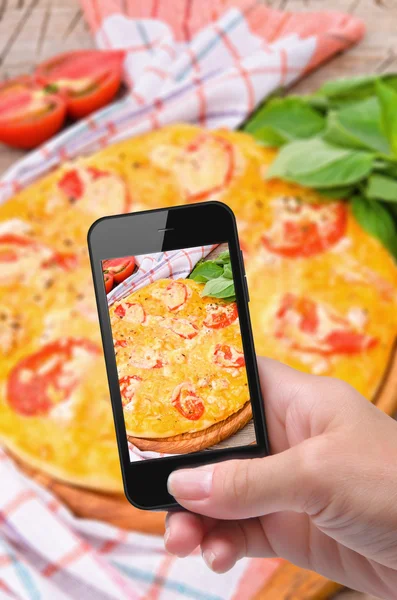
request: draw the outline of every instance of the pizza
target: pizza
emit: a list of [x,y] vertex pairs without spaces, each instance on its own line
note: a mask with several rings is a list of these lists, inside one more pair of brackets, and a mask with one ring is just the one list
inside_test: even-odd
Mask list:
[[236,303],[200,296],[204,285],[187,279],[163,279],[150,284],[115,303],[110,309],[110,315],[125,424],[128,435],[140,438],[162,438],[201,431],[224,420],[241,409],[249,400],[248,386]]
[[[65,481],[108,491],[122,490],[115,438],[86,242],[87,229],[100,216],[207,200],[221,200],[230,206],[236,214],[251,297],[250,309],[257,352],[282,361],[304,371],[343,378],[372,401],[380,387],[393,352],[397,328],[397,266],[380,242],[363,231],[355,220],[347,203],[335,200],[326,201],[310,189],[264,178],[277,150],[263,149],[247,134],[222,130],[209,132],[191,125],[174,125],[113,145],[91,156],[64,163],[48,175],[27,187],[0,207],[0,438],[5,446],[29,464]],[[166,390],[177,428],[153,423],[141,432],[132,415],[127,428],[133,435],[158,436],[210,426],[212,415],[209,410],[205,392],[196,379],[177,381],[176,371],[173,389]],[[210,334],[210,363],[217,385],[219,376],[227,383],[239,368],[240,349],[233,340],[234,325]],[[125,405],[139,401],[149,372],[141,364],[150,364],[156,377],[170,367],[151,354],[148,358],[136,354],[133,370],[120,374]],[[168,319],[171,327],[162,329],[169,343],[177,338],[193,346],[206,327],[203,321],[191,322],[179,308],[157,316]],[[142,307],[119,304],[133,324],[153,309],[141,301]],[[225,393],[225,409],[215,417],[222,420],[246,402],[246,395],[232,401]],[[117,349],[118,362],[123,360],[126,351],[121,337]],[[200,418],[190,419],[181,415],[191,413]],[[120,319],[120,329],[128,324]]]

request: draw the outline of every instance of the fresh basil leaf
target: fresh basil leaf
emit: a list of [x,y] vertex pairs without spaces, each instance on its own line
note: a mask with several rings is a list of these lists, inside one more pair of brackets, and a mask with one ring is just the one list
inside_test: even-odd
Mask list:
[[397,202],[397,180],[387,176],[376,174],[374,174],[369,177],[367,186],[366,191],[366,198],[374,199],[391,202]]
[[360,182],[366,178],[372,170],[373,156],[367,153],[355,151],[345,158],[335,162],[323,168],[311,173],[295,175],[292,181],[301,185],[319,189],[336,186],[338,187]]
[[355,188],[354,186],[343,186],[345,187],[325,188],[319,190],[319,194],[324,197],[328,199],[349,199],[353,195]]
[[195,281],[204,283],[215,278],[220,277],[223,273],[223,268],[214,261],[208,260],[203,262],[199,261],[189,277]]
[[376,91],[382,110],[382,121],[384,132],[390,144],[393,153],[397,158],[397,91],[390,86],[380,81],[376,82]]
[[233,279],[233,275],[232,271],[231,266],[230,264],[226,264],[224,268],[223,277],[229,279]]
[[200,295],[204,297],[207,296],[219,298],[224,299],[230,298],[235,296],[235,292],[234,281],[223,277],[219,277],[219,278],[208,281]]
[[314,94],[307,99],[311,106],[321,106],[321,102],[329,108],[340,108],[349,106],[358,101],[372,97],[376,95],[375,86],[377,81],[383,81],[395,89],[397,89],[397,76],[394,74],[385,74],[381,76],[377,75],[359,76],[339,79],[327,82]]
[[390,154],[391,149],[387,139],[384,134],[382,126],[382,113],[378,98],[372,97],[354,104],[338,111],[331,111],[328,116],[327,124],[327,128],[323,137],[327,142],[348,148],[369,150],[385,154]]
[[364,230],[380,240],[383,244],[397,260],[397,227],[396,222],[385,206],[378,202],[359,196],[355,196],[352,200],[352,207],[353,215]]
[[266,180],[276,177],[311,187],[320,188],[330,188],[346,186],[362,180],[371,172],[374,159],[373,154],[345,149],[329,144],[320,138],[316,138],[309,140],[294,142],[283,147],[266,173]]
[[219,265],[223,265],[229,262],[230,262],[230,254],[228,250],[219,254],[214,260],[215,263]]
[[296,139],[305,139],[320,133],[324,128],[325,122],[324,117],[317,111],[310,107],[304,99],[299,97],[289,97],[287,98],[276,98],[266,103],[263,107],[245,126],[245,131],[252,134],[261,144],[271,146],[280,146],[289,141]]

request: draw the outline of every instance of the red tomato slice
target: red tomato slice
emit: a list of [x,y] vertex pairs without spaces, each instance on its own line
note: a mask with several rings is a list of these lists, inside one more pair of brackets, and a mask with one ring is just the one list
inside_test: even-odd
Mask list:
[[325,202],[321,204],[304,203],[294,198],[278,198],[273,204],[274,223],[271,229],[266,232],[263,238],[263,243],[270,252],[289,258],[309,257],[326,251],[336,244],[345,234],[347,226],[347,209],[345,204],[341,202]]
[[245,358],[243,352],[239,351],[235,348],[231,346],[224,344],[217,344],[215,348],[214,355],[214,362],[219,365],[223,367],[240,368],[245,366]]
[[198,334],[199,330],[197,326],[193,323],[186,319],[172,319],[170,323],[170,329],[176,334],[185,339],[192,339]]
[[75,255],[58,253],[44,245],[25,235],[9,233],[0,235],[0,281],[8,282],[17,281],[21,282],[27,278],[33,272],[35,267],[47,268],[54,265],[66,270],[74,269],[77,263],[77,258]]
[[227,305],[212,305],[214,304],[207,305],[208,314],[206,318],[203,322],[204,326],[214,329],[219,329],[224,328],[232,324],[238,317],[238,312],[236,303],[233,302]]
[[130,276],[134,272],[135,266],[135,259],[132,255],[128,257],[125,257],[107,260],[103,261],[103,268],[104,272],[108,272],[113,274],[114,280],[116,284],[120,283]]
[[175,167],[178,177],[188,201],[193,202],[201,201],[212,195],[224,191],[229,185],[234,175],[235,167],[234,149],[230,142],[219,136],[211,134],[203,133],[187,146],[181,156],[177,161]]
[[112,290],[114,281],[113,275],[110,273],[104,273],[104,277],[105,291],[107,295],[111,290]]
[[79,199],[83,196],[84,190],[84,185],[76,169],[72,169],[74,170],[67,171],[58,183],[58,186],[66,196],[74,201]]
[[129,360],[129,364],[137,368],[148,370],[153,369],[162,368],[166,363],[162,360],[157,352],[150,349],[140,348],[134,348],[131,353]]
[[172,404],[184,418],[195,421],[201,418],[205,409],[203,401],[197,395],[193,386],[189,383],[186,382],[178,385],[174,390],[171,399]]
[[142,380],[139,376],[134,375],[130,376],[125,376],[119,379],[119,383],[122,402],[123,407],[126,407],[133,399],[135,394],[139,387]]
[[134,324],[140,324],[146,321],[146,314],[144,309],[140,303],[131,303],[122,301],[115,309],[115,313],[118,317],[122,318],[127,322]]
[[185,303],[187,299],[188,293],[186,285],[180,282],[176,281],[171,281],[165,289],[163,296],[163,301],[169,311],[176,311],[180,309]]
[[114,345],[115,348],[120,347],[126,348],[128,345],[127,341],[125,340],[115,340]]
[[285,341],[291,348],[306,352],[324,355],[343,354],[356,354],[374,347],[379,343],[378,339],[365,333],[364,326],[355,326],[345,317],[337,313],[330,308],[306,298],[296,296],[288,293],[283,299],[279,311],[277,312],[275,333],[276,337]]
[[62,98],[52,94],[47,93],[34,83],[32,78],[26,76],[5,82],[0,87],[0,141],[14,147],[28,149],[36,147],[51,137],[61,128],[66,116],[66,105]]
[[121,84],[122,78],[122,68],[125,55],[125,51],[117,51],[84,50],[82,51],[74,51],[61,54],[39,65],[35,73],[36,78],[42,85],[46,85],[50,90],[61,93],[66,100],[68,113],[71,117],[78,119],[84,117],[108,104],[115,96]]
[[120,176],[114,173],[108,172],[90,166],[70,169],[65,172],[57,184],[58,188],[66,197],[69,203],[73,204],[78,201],[81,209],[99,216],[103,216],[103,214],[113,214],[121,212],[128,212],[130,209],[130,197],[125,183]]
[[86,339],[74,338],[68,338],[64,340],[58,340],[49,343],[39,350],[21,360],[10,372],[7,387],[7,401],[16,413],[26,416],[39,416],[48,414],[57,404],[67,401],[80,382],[82,375],[78,368],[81,364],[82,352],[90,360],[101,353],[96,344]]

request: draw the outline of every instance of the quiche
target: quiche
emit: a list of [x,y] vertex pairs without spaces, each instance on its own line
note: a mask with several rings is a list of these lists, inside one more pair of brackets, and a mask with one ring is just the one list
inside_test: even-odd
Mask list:
[[[122,486],[86,243],[87,229],[99,216],[213,199],[227,203],[236,214],[251,298],[250,308],[257,353],[273,357],[306,372],[339,377],[353,385],[370,400],[374,399],[392,357],[397,328],[397,270],[395,262],[379,241],[365,233],[354,219],[347,202],[324,200],[311,190],[264,177],[277,151],[262,148],[247,134],[222,130],[209,132],[191,125],[174,125],[113,145],[91,156],[67,162],[14,196],[0,207],[0,439],[7,448],[29,464],[67,482],[109,491],[121,491]],[[195,406],[198,413],[207,393],[194,378],[194,389],[179,379],[175,368],[169,392],[175,421],[164,420],[162,425],[147,421],[146,429],[141,431],[131,411],[127,426],[129,433],[154,437],[209,426],[213,416],[208,408],[197,421],[185,417],[175,406]],[[236,369],[239,386],[244,389],[242,369],[217,365],[213,359],[218,344],[238,347],[232,324],[228,331],[208,334],[213,340],[208,347],[217,386],[220,369],[225,386]],[[121,377],[139,376],[143,381],[126,379],[124,402],[140,403],[147,370],[141,368],[137,354],[134,369]],[[234,400],[225,395],[224,412],[215,418],[223,419],[248,400],[244,393]],[[177,323],[175,329],[182,331],[202,331],[200,317],[193,323]],[[162,329],[168,344],[175,335],[171,327]],[[160,313],[161,319],[185,319],[183,311],[173,317]],[[172,366],[161,364],[155,370],[158,377]],[[123,345],[117,349],[117,361],[122,369]],[[220,351],[220,361],[229,360],[229,352]],[[195,285],[182,282],[192,290],[192,302],[195,297]],[[141,304],[150,313],[152,307]]]
[[162,438],[204,430],[238,412],[249,400],[248,386],[236,303],[201,296],[203,285],[187,279],[178,280],[162,279],[134,292],[109,308],[123,408],[124,418],[127,434],[137,438]]

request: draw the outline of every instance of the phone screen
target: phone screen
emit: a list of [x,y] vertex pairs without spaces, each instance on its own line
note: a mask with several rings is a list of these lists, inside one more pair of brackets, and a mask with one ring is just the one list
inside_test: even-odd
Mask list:
[[102,261],[102,266],[126,432],[131,461],[216,449],[234,448],[257,443],[253,420],[231,262],[227,243],[209,245],[136,256],[118,257]]

